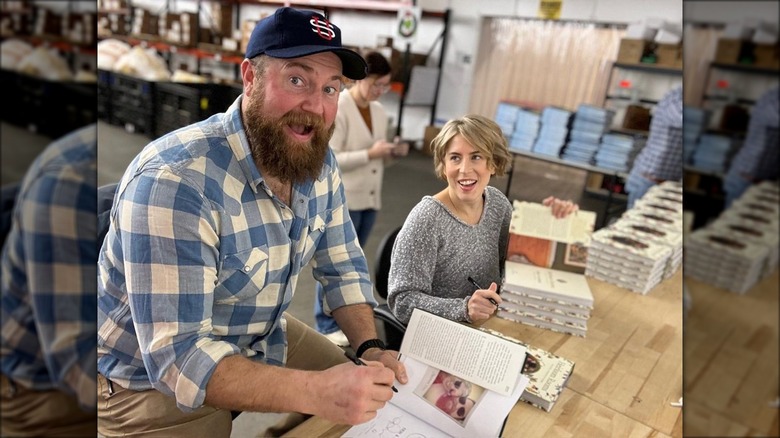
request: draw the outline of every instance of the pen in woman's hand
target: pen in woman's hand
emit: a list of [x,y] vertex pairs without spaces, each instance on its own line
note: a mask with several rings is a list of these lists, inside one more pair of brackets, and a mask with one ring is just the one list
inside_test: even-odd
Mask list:
[[[468,281],[478,289],[483,289],[473,278],[469,276],[467,279],[468,279]],[[498,303],[492,298],[488,298],[488,299],[491,303],[497,307],[498,307]]]
[[[368,366],[352,352],[347,350],[345,350],[344,355],[354,363],[359,366]],[[394,385],[392,385],[391,388],[396,394],[398,391]]]

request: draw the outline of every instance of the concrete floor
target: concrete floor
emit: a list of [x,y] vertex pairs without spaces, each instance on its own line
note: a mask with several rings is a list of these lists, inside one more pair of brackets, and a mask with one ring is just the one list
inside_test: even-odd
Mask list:
[[[424,195],[433,194],[444,188],[444,183],[436,178],[433,172],[432,158],[413,148],[408,157],[398,160],[386,169],[383,187],[383,205],[370,239],[364,249],[372,267],[377,247],[383,236],[402,224],[409,212]],[[582,189],[586,178],[585,172],[577,169],[545,163],[541,161],[517,159],[509,198],[539,202],[549,194],[579,202],[582,209],[600,211],[603,201],[583,195]],[[98,181],[100,185],[118,181],[129,163],[151,139],[144,135],[126,132],[123,128],[98,121]],[[28,165],[50,140],[21,128],[2,122],[2,184],[20,179]],[[314,281],[309,273],[305,272],[301,275],[296,296],[290,308],[292,315],[311,326],[314,322],[313,313]],[[234,421],[233,437],[253,437],[281,418],[281,414],[266,414],[244,413]],[[508,177],[495,177],[491,184],[505,191]]]

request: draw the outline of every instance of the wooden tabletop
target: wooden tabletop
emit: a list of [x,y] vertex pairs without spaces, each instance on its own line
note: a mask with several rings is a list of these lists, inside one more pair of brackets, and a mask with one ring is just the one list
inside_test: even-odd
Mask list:
[[685,279],[692,296],[692,308],[687,316],[685,330],[685,386],[686,436],[780,436],[778,408],[769,405],[778,397],[779,352],[778,325],[780,310],[778,306],[778,269],[743,295],[735,294],[689,278]]
[[[549,413],[520,401],[511,411],[503,436],[539,436],[573,437],[577,436],[622,437],[633,436],[682,437],[682,410],[669,404],[681,398],[683,381],[682,366],[682,270],[643,296],[592,278],[587,279],[594,296],[594,306],[585,339],[495,318],[489,320],[485,326],[576,362],[574,372],[556,404]],[[297,437],[338,437],[350,427],[313,417],[284,436]]]

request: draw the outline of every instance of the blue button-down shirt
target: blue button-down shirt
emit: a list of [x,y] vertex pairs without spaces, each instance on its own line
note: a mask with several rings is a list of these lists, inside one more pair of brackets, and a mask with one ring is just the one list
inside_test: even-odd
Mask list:
[[283,365],[287,359],[284,313],[292,299],[301,269],[311,261],[314,277],[324,284],[326,313],[345,305],[363,303],[375,305],[367,263],[348,215],[341,178],[334,156],[329,149],[319,178],[294,185],[289,207],[272,194],[252,159],[241,118],[239,97],[226,112],[174,132],[150,143],[133,161],[121,179],[111,212],[110,227],[99,256],[98,313],[98,372],[126,388],[138,390],[154,388],[175,398],[179,408],[186,411],[202,406],[208,381],[218,361],[229,355],[239,354],[274,365]]
[[728,176],[733,177],[737,176],[747,180],[760,179],[775,179],[778,174],[778,127],[780,123],[780,87],[774,87],[762,95],[751,110],[751,115],[744,143],[732,160]]
[[655,180],[671,180],[676,181],[682,179],[682,141],[683,107],[682,87],[678,87],[666,93],[655,107],[647,142],[635,159],[630,173]]
[[0,350],[0,365],[3,374],[18,384],[36,390],[58,390],[74,395],[83,408],[96,409],[96,265],[97,259],[96,222],[97,185],[96,176],[96,126],[90,125],[53,142],[37,157],[25,175],[17,197],[10,231],[3,249],[1,291],[2,324]]

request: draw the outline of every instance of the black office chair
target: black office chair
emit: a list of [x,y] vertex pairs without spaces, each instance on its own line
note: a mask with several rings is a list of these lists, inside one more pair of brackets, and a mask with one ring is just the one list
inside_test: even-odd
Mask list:
[[118,183],[112,183],[99,187],[97,195],[97,229],[98,233],[97,238],[98,245],[102,246],[102,244],[109,228],[110,222],[110,213]]
[[[374,285],[377,292],[378,296],[386,300],[388,292],[388,279],[391,262],[391,256],[394,242],[401,228],[399,227],[384,236],[377,249],[374,271],[375,275],[375,281]],[[383,323],[385,334],[385,343],[389,349],[399,350],[406,326],[397,319],[390,310],[387,304],[380,304],[374,310],[375,318]]]
[[18,183],[3,185],[0,189],[0,247],[1,249],[11,228],[14,206],[15,208],[16,200],[22,183]]

